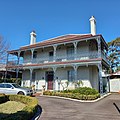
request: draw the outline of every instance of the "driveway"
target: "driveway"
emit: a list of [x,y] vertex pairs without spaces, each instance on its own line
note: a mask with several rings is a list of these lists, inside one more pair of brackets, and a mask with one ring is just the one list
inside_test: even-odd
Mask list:
[[97,102],[91,103],[83,103],[75,101],[65,100],[66,99],[56,98],[46,97],[42,96],[38,97],[39,103],[41,105],[42,109],[42,113],[40,118],[38,119],[41,120],[120,120],[120,94],[113,94]]

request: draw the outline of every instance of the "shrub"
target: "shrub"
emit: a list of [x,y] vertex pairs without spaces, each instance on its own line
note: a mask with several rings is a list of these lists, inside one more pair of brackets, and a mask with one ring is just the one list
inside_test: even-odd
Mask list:
[[98,94],[98,91],[92,88],[86,87],[79,87],[81,88],[77,88],[73,90],[65,90],[61,92],[64,93],[77,93],[87,95],[91,95]]
[[92,88],[86,87],[81,87],[79,88],[78,88],[72,91],[72,93],[78,93],[86,95],[93,95],[98,94],[98,91]]
[[38,102],[36,98],[28,97],[30,96],[15,95],[1,95],[0,98],[1,103],[4,102],[9,101],[7,100],[14,101],[18,101],[23,103],[26,104],[26,108],[25,106],[22,111],[19,111],[15,113],[7,115],[3,115],[3,118],[1,115],[2,118],[0,119],[5,120],[27,120],[31,119],[36,112],[37,112],[38,106]]
[[94,100],[100,97],[100,93],[99,95],[98,91],[94,90],[96,89],[85,87],[80,87],[82,88],[78,88],[74,90],[66,90],[59,92],[46,91],[42,94],[46,95],[55,96],[66,97],[75,99],[84,100]]

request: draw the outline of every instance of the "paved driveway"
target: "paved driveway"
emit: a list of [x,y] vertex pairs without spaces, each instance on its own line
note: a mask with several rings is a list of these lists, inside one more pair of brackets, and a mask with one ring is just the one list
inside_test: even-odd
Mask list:
[[120,120],[120,94],[113,94],[97,102],[93,103],[84,103],[78,102],[57,98],[43,97],[45,96],[38,97],[39,101],[39,103],[41,106],[43,111],[39,120]]

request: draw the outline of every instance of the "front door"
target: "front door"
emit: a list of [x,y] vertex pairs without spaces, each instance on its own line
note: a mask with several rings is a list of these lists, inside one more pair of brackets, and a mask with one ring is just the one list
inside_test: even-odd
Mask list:
[[47,89],[49,90],[53,90],[53,81],[54,75],[53,71],[50,71],[46,72],[46,79],[48,84]]

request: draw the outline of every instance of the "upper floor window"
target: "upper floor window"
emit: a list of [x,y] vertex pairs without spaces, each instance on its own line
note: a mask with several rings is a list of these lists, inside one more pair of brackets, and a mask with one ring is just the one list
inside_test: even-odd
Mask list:
[[49,52],[49,57],[52,57],[53,55],[53,51]]
[[33,58],[37,58],[37,51],[34,51],[33,54]]
[[49,61],[52,61],[53,59],[53,51],[49,52]]
[[67,46],[67,57],[69,58],[66,58],[71,60],[74,59],[74,47],[73,46],[69,46],[68,48]]

